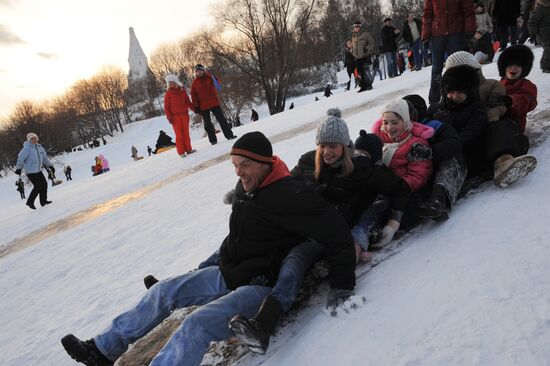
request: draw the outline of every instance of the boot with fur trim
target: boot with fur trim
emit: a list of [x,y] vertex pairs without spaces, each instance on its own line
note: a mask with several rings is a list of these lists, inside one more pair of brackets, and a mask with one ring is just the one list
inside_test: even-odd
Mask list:
[[514,158],[509,153],[498,157],[494,164],[494,184],[501,188],[505,188],[526,176],[535,169],[537,162],[536,158],[529,155],[525,155]]

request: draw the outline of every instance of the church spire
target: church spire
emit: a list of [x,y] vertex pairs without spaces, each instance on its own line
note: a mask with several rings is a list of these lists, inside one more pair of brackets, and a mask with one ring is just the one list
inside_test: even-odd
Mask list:
[[129,52],[129,56],[128,60],[129,64],[129,79],[139,79],[143,78],[147,76],[148,65],[147,58],[143,50],[140,45],[138,40],[132,27],[130,27],[129,30],[130,35]]

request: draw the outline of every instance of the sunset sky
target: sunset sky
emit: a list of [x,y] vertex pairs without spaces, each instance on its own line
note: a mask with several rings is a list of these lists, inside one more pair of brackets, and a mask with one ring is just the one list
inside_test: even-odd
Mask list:
[[179,39],[214,20],[209,15],[209,6],[217,0],[74,0],[0,0],[0,118],[9,114],[16,102],[26,99],[40,101],[61,93],[76,81],[94,74],[104,65],[116,65],[128,71],[129,26],[133,27],[140,43],[147,56],[161,43]]

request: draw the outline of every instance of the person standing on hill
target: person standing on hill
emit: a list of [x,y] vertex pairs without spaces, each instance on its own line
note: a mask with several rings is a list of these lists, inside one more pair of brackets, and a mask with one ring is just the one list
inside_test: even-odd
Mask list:
[[55,168],[48,158],[45,149],[38,142],[39,140],[37,134],[33,133],[29,133],[21,151],[19,152],[15,172],[19,176],[21,173],[22,169],[24,169],[27,176],[33,185],[33,188],[27,200],[26,205],[33,210],[36,209],[34,202],[37,196],[39,196],[41,207],[53,202],[47,199],[47,191],[48,185],[45,177],[41,170],[43,165],[46,166],[49,172],[55,172]]
[[65,165],[64,171],[66,178],[67,181],[72,180],[72,175],[71,177],[72,169],[70,166],[71,165],[67,165],[66,167]]
[[370,56],[374,53],[375,47],[374,39],[371,34],[365,31],[362,31],[362,26],[361,22],[357,21],[353,25],[353,34],[351,38],[352,46],[352,53],[358,74],[360,88],[359,92],[372,89],[372,82],[368,68],[370,63]]
[[254,122],[258,120],[259,119],[259,115],[258,115],[257,111],[256,111],[253,109],[251,109],[251,122]]
[[441,76],[445,54],[451,54],[469,47],[470,42],[476,29],[476,22],[474,5],[473,0],[452,1],[442,0],[426,0],[424,3],[422,25],[422,41],[425,42],[431,41],[432,70],[429,97],[429,104],[431,105],[439,102],[441,98]]
[[400,33],[400,30],[393,27],[391,18],[388,17],[384,19],[384,25],[381,30],[382,38],[382,49],[385,55],[386,60],[388,67],[388,73],[390,78],[397,76],[399,76],[397,64],[397,44],[396,40]]
[[176,75],[166,75],[167,89],[164,100],[164,110],[169,122],[172,126],[176,136],[176,150],[180,157],[185,157],[197,150],[192,149],[189,131],[189,117],[188,110],[195,110],[184,87]]
[[200,113],[204,123],[204,127],[210,142],[213,145],[217,143],[217,138],[215,132],[214,126],[212,125],[210,113],[212,112],[219,124],[226,139],[229,140],[236,138],[231,129],[231,127],[227,121],[221,108],[216,87],[214,82],[213,75],[200,64],[195,65],[195,78],[192,83],[191,92],[192,105],[196,113]]
[[408,42],[413,54],[415,68],[413,69],[417,71],[422,68],[423,61],[422,42],[421,40],[422,22],[420,19],[416,18],[414,14],[410,13],[408,17],[403,26],[403,39]]

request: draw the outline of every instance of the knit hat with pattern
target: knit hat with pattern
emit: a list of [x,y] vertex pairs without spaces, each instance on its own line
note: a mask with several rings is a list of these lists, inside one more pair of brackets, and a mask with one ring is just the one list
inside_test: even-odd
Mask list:
[[346,122],[341,117],[341,111],[337,108],[332,108],[327,111],[328,118],[318,126],[315,142],[318,146],[321,143],[336,143],[351,147],[352,143],[349,135],[349,131]]

